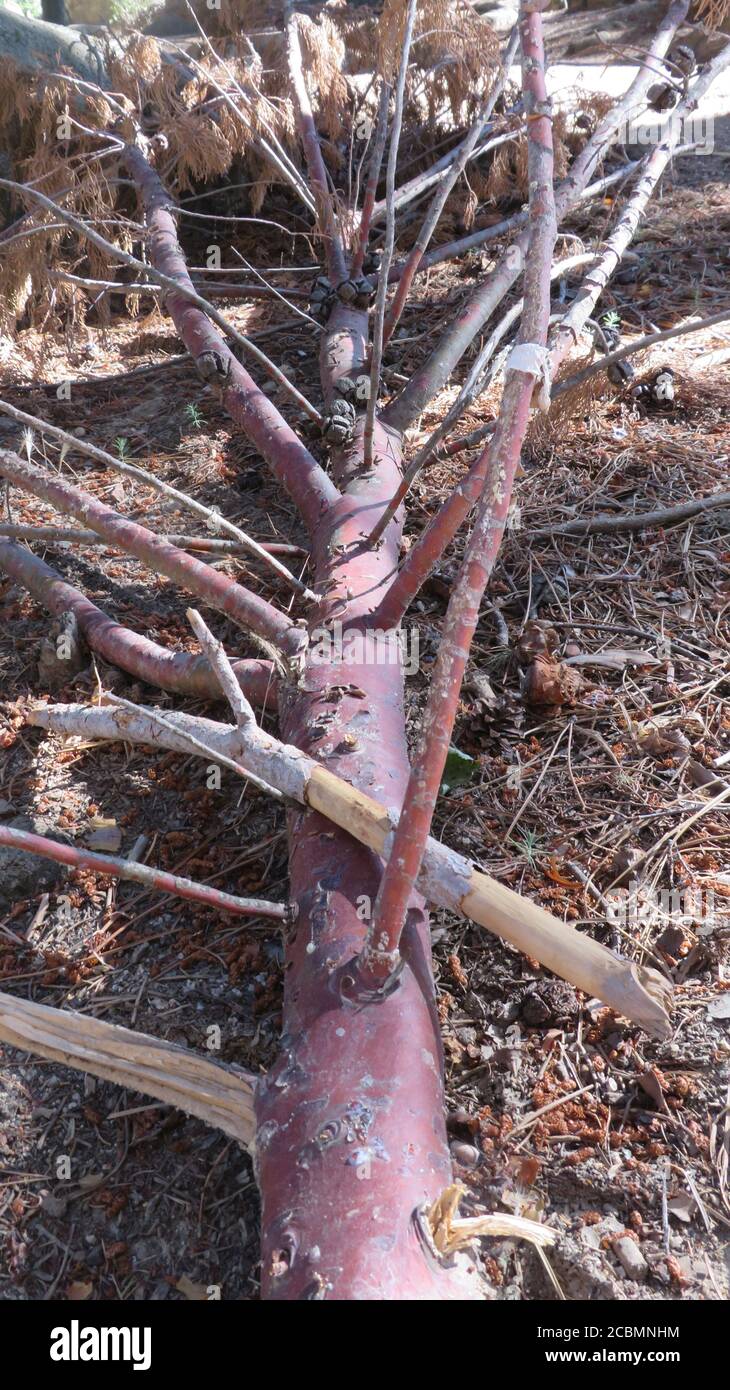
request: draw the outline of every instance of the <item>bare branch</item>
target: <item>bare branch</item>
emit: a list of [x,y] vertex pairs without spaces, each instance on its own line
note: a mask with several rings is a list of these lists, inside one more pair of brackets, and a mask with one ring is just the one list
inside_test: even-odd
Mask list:
[[353,254],[351,272],[353,278],[357,278],[361,273],[371,228],[377,188],[387,136],[387,117],[392,86],[383,79],[380,94],[375,132],[364,193],[356,248]]
[[[280,793],[319,812],[383,858],[390,856],[399,814],[351,786],[299,750],[275,740],[259,729],[243,732],[197,717],[169,711],[163,722],[157,711],[115,702],[115,706],[43,705],[27,711],[27,723],[69,736],[147,744],[187,753],[197,746],[223,763],[227,755],[243,757],[253,770],[263,772]],[[610,950],[474,868],[468,859],[429,837],[418,881],[420,890],[429,901],[470,918],[522,950],[570,982],[596,996],[656,1036],[667,1036],[669,1028],[667,1013],[672,988],[657,972],[617,958]]]
[[730,310],[721,310],[704,318],[694,317],[671,328],[641,337],[599,358],[572,376],[566,378],[553,387],[552,399],[566,392],[573,389],[597,373],[604,371],[610,366],[654,345],[681,336],[698,333],[720,322],[727,321],[730,317]]
[[[476,335],[521,273],[528,244],[528,231],[523,231],[507,250],[498,266],[489,274],[440,340],[433,354],[414,375],[400,394],[382,413],[384,421],[401,432],[411,424],[444,385]],[[623,122],[641,106],[651,81],[659,69],[658,64],[668,48],[678,25],[686,15],[689,0],[673,0],[652,44],[649,63],[640,69],[623,99],[612,107],[584,147],[556,194],[556,215],[559,223],[578,199]]]
[[316,205],[320,233],[324,241],[329,277],[335,285],[347,277],[347,268],[332,196],[330,190],[303,70],[296,15],[287,0],[285,19],[289,73],[294,96],[297,121]]
[[230,535],[243,550],[255,555],[262,560],[293,588],[312,601],[318,597],[268,551],[220,513],[213,510],[158,478],[148,471],[112,455],[96,446],[0,399],[0,410],[20,423],[60,440],[64,445],[89,456],[116,472],[132,477],[175,501],[179,510],[187,509],[202,517],[207,524]]
[[[478,354],[456,399],[404,473],[401,484],[368,538],[367,544],[371,546],[377,544],[385,528],[404,499],[417,475],[432,458],[441,442],[461,416],[486,388],[485,373],[499,343],[522,312],[523,300],[519,299],[501,318]],[[597,260],[596,253],[590,252],[570,257],[553,265],[551,272],[551,281],[562,276],[569,270]],[[388,593],[379,612],[402,611],[395,606],[401,603],[398,595]],[[392,588],[398,584],[397,578]]]
[[[170,293],[183,296],[200,309],[229,337],[242,349],[248,352],[299,408],[317,423],[321,420],[319,412],[294,386],[278,366],[270,360],[252,340],[239,333],[235,326],[193,288],[191,280],[184,283],[162,273],[153,265],[146,264],[103,237],[87,224],[32,187],[9,180],[0,178],[0,186],[35,200],[88,240],[118,261],[140,271]],[[127,147],[125,151],[125,162],[129,165],[131,153],[143,159],[140,152]]]
[[449,602],[425,716],[420,746],[413,762],[400,817],[364,943],[353,970],[364,990],[387,991],[390,981],[397,977],[401,960],[399,946],[408,906],[421,866],[451,738],[461,684],[479,614],[480,603],[500,545],[529,414],[534,385],[543,359],[550,312],[550,269],[557,228],[553,187],[553,146],[551,109],[545,88],[542,12],[550,0],[522,0],[519,21],[522,56],[523,95],[528,125],[528,177],[530,193],[530,231],[525,272],[525,306],[517,350],[513,350],[514,365],[508,370],[499,419],[490,450],[490,465],[472,534]]
[[[443,178],[429,207],[420,231],[401,271],[395,295],[387,315],[383,330],[383,347],[388,343],[399,321],[412,283],[448,198],[463,172],[474,151],[483,129],[491,115],[497,100],[504,88],[509,70],[519,43],[519,34],[515,26],[509,39],[502,63],[489,95],[482,107],[471,129],[458,148],[453,162]],[[390,201],[393,208],[395,203],[394,198]]]
[[393,255],[395,236],[395,210],[393,204],[396,170],[402,123],[405,85],[418,0],[408,0],[408,4],[401,51],[400,65],[396,82],[394,110],[386,174],[386,235],[376,294],[370,363],[370,393],[367,403],[364,433],[364,468],[369,471],[373,465],[374,424],[378,398],[384,341],[385,308],[388,286],[388,277]]
[[541,528],[529,532],[529,540],[567,536],[580,537],[597,534],[625,534],[660,528],[672,527],[718,508],[730,507],[730,492],[726,491],[688,500],[675,506],[626,515],[602,514],[587,518],[580,518],[550,527]]
[[187,613],[188,619],[198,639],[224,695],[232,709],[237,725],[242,730],[256,721],[253,709],[243,693],[232,666],[221,643],[213,636],[196,609],[188,608]]
[[[559,321],[550,350],[550,376],[554,378],[560,365],[593,311],[600,296],[631,240],[652,193],[671,158],[678,139],[683,117],[692,109],[718,76],[730,63],[729,44],[704,69],[685,101],[676,107],[663,142],[655,148],[643,163],[642,174],[615,229],[585,280],[566,315]],[[495,440],[493,435],[492,440],[447,500],[409,553],[380,608],[378,618],[380,622],[397,623],[481,494]]]
[[48,859],[71,868],[84,870],[119,879],[137,882],[150,890],[166,893],[235,915],[256,916],[285,921],[291,916],[286,904],[243,898],[138,862],[115,856],[100,854],[0,824],[0,844]]
[[256,1130],[254,1107],[255,1077],[230,1064],[214,1063],[188,1049],[70,1010],[62,1010],[0,993],[0,1040],[24,1052],[36,1054],[132,1090],[140,1091],[199,1118],[229,1134],[245,1147],[252,1146]]
[[[164,690],[201,699],[219,699],[219,685],[206,659],[184,652],[174,652],[114,621],[79,590],[67,582],[45,562],[26,549],[8,542],[0,542],[0,570],[25,587],[37,602],[56,617],[72,612],[89,647],[112,665]],[[234,662],[235,677],[245,695],[257,705],[273,707],[276,703],[276,674],[272,662],[251,659]]]
[[[222,401],[230,416],[241,424],[268,464],[275,476],[288,491],[310,531],[316,529],[324,512],[338,501],[339,491],[268,398],[257,386],[200,309],[185,296],[174,293],[169,295],[167,304],[179,333],[197,365],[204,361],[218,372]],[[150,226],[151,256],[155,265],[162,265],[176,284],[190,285],[190,277],[177,240],[175,222],[169,211],[169,200],[160,179],[138,150],[129,149],[126,158],[144,204]]]
[[[0,523],[0,537],[30,541],[39,541],[49,545],[71,543],[79,546],[115,550],[120,548],[103,540],[93,532],[78,528],[69,528],[19,523]],[[172,533],[159,537],[182,549],[226,556],[237,556],[250,553],[247,548],[234,541],[215,538]],[[262,543],[262,548],[269,554],[306,558],[309,553],[302,547],[286,543]]]
[[89,494],[23,460],[11,451],[0,449],[0,474],[16,485],[49,502],[59,510],[72,514],[101,536],[118,544],[154,571],[163,574],[199,596],[241,625],[290,656],[295,654],[306,639],[299,628],[270,604],[203,562],[172,546],[138,523],[122,517]]

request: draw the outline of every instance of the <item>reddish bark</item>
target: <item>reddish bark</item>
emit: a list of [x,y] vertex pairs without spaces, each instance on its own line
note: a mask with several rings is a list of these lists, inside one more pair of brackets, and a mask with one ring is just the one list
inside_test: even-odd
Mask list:
[[364,193],[356,244],[352,259],[351,273],[354,279],[362,273],[363,262],[367,249],[369,235],[372,223],[373,212],[387,134],[387,117],[391,89],[389,84],[383,80],[380,94],[377,119],[372,150]]
[[303,69],[296,16],[290,12],[291,7],[287,4],[286,32],[288,63],[298,129],[305,155],[312,193],[316,204],[319,229],[324,246],[329,276],[332,283],[336,284],[347,277],[347,269],[339,229],[318,134],[314,121]]
[[10,481],[75,517],[103,538],[115,543],[157,572],[179,583],[183,588],[200,596],[213,607],[225,613],[240,625],[279,647],[283,652],[293,655],[302,644],[303,635],[300,629],[271,605],[210,566],[165,541],[138,523],[122,517],[87,493],[64,480],[48,474],[6,450],[0,450],[0,473]]
[[[403,710],[402,663],[372,660],[375,635],[398,557],[403,514],[393,516],[376,551],[362,544],[401,481],[401,431],[444,380],[519,270],[507,262],[484,286],[423,373],[375,424],[372,466],[364,466],[362,416],[352,444],[333,456],[333,483],[231,354],[203,311],[185,296],[189,281],[165,191],[138,151],[129,151],[128,163],[141,189],[149,220],[151,260],[182,287],[166,297],[175,322],[192,355],[215,352],[221,360],[221,398],[288,489],[312,535],[313,584],[324,597],[311,616],[313,638],[296,681],[281,684],[280,719],[283,737],[395,811],[407,806],[387,875],[380,859],[312,810],[290,812],[290,883],[299,917],[286,945],[284,1016],[281,1058],[258,1090],[257,1164],[262,1196],[262,1281],[265,1298],[402,1299],[465,1297],[477,1291],[471,1268],[436,1263],[419,1240],[413,1216],[423,1203],[433,1201],[452,1180],[444,1118],[440,1033],[435,1009],[428,925],[422,900],[412,891],[424,824],[429,820],[471,630],[499,541],[532,393],[533,376],[517,369],[508,373],[503,424],[485,461],[490,476],[453,608],[429,706],[431,749],[410,790]],[[324,336],[320,371],[326,400],[334,395],[338,380],[366,361],[367,314],[337,306]],[[365,974],[372,993],[363,992],[356,964],[367,938],[368,908],[380,894],[378,925],[390,933],[384,945],[399,949],[403,969],[387,990],[376,990],[393,965]],[[547,313],[544,230],[540,258],[528,271],[529,337],[541,342]],[[329,252],[335,243],[328,222],[333,210],[313,123],[301,126],[322,209],[320,219]],[[318,659],[318,637],[339,625],[345,650],[349,639],[369,639],[370,650]],[[122,537],[135,554],[128,523],[94,514],[98,533]],[[538,2],[522,7],[528,57],[539,27]],[[575,179],[583,186],[601,153],[595,145]],[[175,559],[174,577],[185,585],[195,561]],[[543,112],[531,110],[533,143],[547,121]],[[408,816],[414,815],[415,846],[407,844]],[[396,890],[383,909],[383,882]],[[412,793],[415,786],[428,800],[427,813]],[[400,874],[401,845],[409,858]],[[83,519],[94,525],[84,500]]]
[[[265,1298],[428,1299],[475,1296],[476,1286],[466,1268],[442,1269],[426,1255],[412,1220],[416,1207],[435,1198],[452,1179],[444,1118],[440,1030],[434,1004],[428,923],[420,897],[412,896],[404,951],[408,963],[396,992],[381,1002],[350,1004],[341,992],[350,962],[362,945],[366,924],[358,910],[375,899],[382,870],[380,859],[316,813],[296,811],[290,817],[290,895],[298,910],[297,925],[287,942],[282,1055],[258,1094],[257,1164],[262,1197],[262,1285]],[[309,656],[302,681],[280,695],[282,735],[358,787],[399,808],[408,778],[401,666],[352,661],[318,665]],[[317,619],[324,624],[336,615],[343,625],[343,640],[372,626],[369,616],[396,562],[402,518],[392,523],[377,554],[358,545],[370,519],[390,496],[399,475],[400,439],[377,423],[374,473],[361,475],[362,437],[335,461],[345,494],[314,540],[315,587],[329,596]]]
[[[260,1089],[257,1164],[262,1197],[262,1283],[265,1298],[438,1298],[470,1296],[476,1285],[462,1267],[445,1270],[426,1256],[412,1218],[417,1206],[435,1199],[452,1178],[445,1125],[440,1033],[435,1009],[428,924],[420,897],[412,896],[407,936],[408,965],[398,991],[382,1002],[358,1008],[339,995],[339,981],[362,944],[367,924],[357,909],[375,897],[382,868],[379,858],[311,811],[290,815],[290,896],[299,913],[286,952],[282,1055]],[[355,440],[332,458],[336,482],[290,490],[312,534],[313,587],[327,599],[312,615],[313,627],[340,622],[343,642],[372,626],[371,615],[397,563],[403,515],[394,517],[376,554],[361,543],[400,479],[401,438],[376,419],[373,468],[363,468],[362,416]],[[399,662],[375,665],[346,658],[318,665],[310,649],[298,684],[279,688],[280,722],[284,738],[318,758],[354,785],[378,795],[394,809],[399,807],[409,773],[403,711],[403,672]],[[368,314],[338,304],[324,333],[319,361],[325,400],[332,399],[339,376],[352,374],[365,362]],[[153,259],[173,254],[174,227],[162,225],[164,192],[153,175],[155,211],[151,218]],[[201,314],[190,337],[190,303],[167,301],[188,347],[199,352],[210,325]],[[287,438],[280,432],[269,440],[267,459],[279,477]],[[257,418],[241,421],[255,444],[261,433]],[[148,216],[150,179],[144,178]]]
[[150,889],[199,903],[215,910],[229,912],[234,915],[257,916],[283,921],[289,916],[287,905],[239,897],[160,869],[58,842],[36,834],[0,825],[0,844],[46,858],[74,869],[84,870],[115,878],[140,882]]
[[[425,715],[420,746],[413,762],[401,814],[356,973],[367,988],[384,987],[400,966],[400,945],[411,893],[420,869],[447,756],[458,705],[460,689],[484,591],[500,546],[511,498],[513,483],[529,418],[535,376],[515,369],[508,371],[497,428],[490,450],[488,477],[464,559],[448,607]],[[546,98],[541,11],[549,0],[522,1],[519,23],[522,57],[523,88],[528,124],[528,173],[530,189],[530,228],[520,342],[544,347],[550,314],[550,270],[556,231],[553,173],[552,120]]]
[[[42,606],[57,617],[68,611],[73,614],[89,646],[110,663],[151,684],[172,692],[204,699],[221,699],[220,687],[206,659],[200,655],[172,651],[117,623],[77,589],[65,581],[51,567],[28,550],[8,542],[0,542],[0,569],[25,587]],[[273,663],[252,659],[233,662],[233,668],[243,691],[254,704],[275,707],[276,687]]]
[[[316,525],[323,512],[337,500],[338,493],[326,474],[274,405],[238,361],[204,312],[182,294],[171,293],[166,295],[166,305],[185,345],[194,359],[207,352],[219,353],[226,374],[220,399],[233,420],[240,424],[289,494],[309,529]],[[177,280],[185,288],[192,288],[184,257],[179,246],[174,218],[169,210],[170,198],[156,174],[138,149],[127,148],[125,161],[139,189],[148,219],[150,256],[157,269]]]

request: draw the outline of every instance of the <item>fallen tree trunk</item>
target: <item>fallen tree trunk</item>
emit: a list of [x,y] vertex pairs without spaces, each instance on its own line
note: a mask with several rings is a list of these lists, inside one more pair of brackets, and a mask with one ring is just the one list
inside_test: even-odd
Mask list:
[[39,74],[63,67],[75,72],[78,76],[101,87],[107,87],[108,79],[105,63],[105,52],[116,49],[119,53],[123,50],[111,34],[105,34],[102,41],[68,27],[30,18],[0,7],[0,61],[9,61],[15,67],[28,74]]
[[[530,232],[519,238],[517,262],[504,258],[422,368],[385,412],[378,407],[377,353],[370,354],[367,300],[376,280],[333,280],[372,254],[358,231],[357,198],[346,208],[326,166],[299,57],[301,32],[313,21],[296,14],[288,18],[294,96],[329,273],[319,362],[324,409],[311,406],[263,353],[254,358],[321,431],[330,456],[321,463],[233,355],[225,334],[249,351],[251,345],[194,291],[179,242],[173,201],[147,158],[151,145],[140,135],[118,155],[137,187],[151,268],[180,335],[223,405],[286,488],[310,533],[313,575],[306,630],[260,599],[59,479],[3,451],[0,470],[16,484],[78,517],[106,541],[146,562],[285,651],[277,697],[282,743],[260,732],[227,671],[224,687],[239,720],[236,729],[168,711],[110,705],[34,709],[28,722],[64,733],[127,738],[214,757],[288,801],[290,897],[298,915],[286,941],[282,1043],[279,1060],[258,1087],[256,1163],[263,1201],[262,1284],[265,1297],[288,1299],[440,1299],[480,1296],[476,1265],[469,1253],[447,1262],[448,1241],[424,1243],[424,1211],[433,1222],[449,1209],[452,1175],[445,1123],[440,1029],[435,1003],[426,900],[474,918],[649,1030],[665,1037],[670,992],[661,976],[623,960],[483,875],[462,857],[429,839],[386,925],[400,952],[400,972],[364,988],[354,965],[361,952],[387,860],[394,873],[399,819],[410,772],[404,717],[404,661],[395,617],[378,654],[379,613],[386,611],[400,554],[404,510],[387,511],[402,478],[403,431],[442,386],[524,267],[524,253],[533,247],[546,307],[550,253],[530,233],[546,192],[530,177]],[[500,528],[536,377],[547,374],[542,323],[535,323],[528,342],[532,354],[510,366],[520,391],[506,390],[497,438],[506,440],[502,494],[496,477],[479,517],[493,504]],[[560,214],[579,197],[626,113],[644,93],[687,7],[675,0],[630,95],[587,143],[557,194]],[[544,3],[524,3],[520,19],[526,106],[535,137],[546,141],[551,112],[534,79]],[[28,564],[26,571],[43,601],[68,600],[103,639],[103,620]],[[86,223],[30,189],[28,195],[107,253],[111,244]],[[378,109],[386,113],[392,87],[399,121],[404,85],[391,52]],[[352,406],[346,391],[367,373],[375,396],[366,415]],[[405,54],[415,6],[388,5]],[[226,664],[197,620],[210,674]],[[114,634],[117,656],[137,659],[124,629]],[[386,265],[377,288],[379,311],[385,307]],[[147,648],[145,659],[162,670],[165,660]],[[465,623],[458,660],[469,655]],[[448,690],[448,709],[455,708],[456,679]],[[383,520],[377,546],[366,540]]]

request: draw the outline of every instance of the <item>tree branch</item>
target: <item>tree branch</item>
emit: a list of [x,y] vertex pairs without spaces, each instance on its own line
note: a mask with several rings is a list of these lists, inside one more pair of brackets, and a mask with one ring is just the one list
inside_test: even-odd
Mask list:
[[[593,311],[600,296],[635,233],[638,222],[657,183],[670,160],[678,139],[682,120],[706,92],[716,78],[730,63],[730,45],[727,45],[702,72],[685,101],[677,107],[662,144],[658,145],[646,159],[640,179],[612,235],[584,281],[569,310],[559,322],[550,350],[550,377],[554,378],[559,367]],[[398,622],[480,495],[491,457],[494,439],[493,435],[491,441],[430,523],[408,555],[378,611],[377,619],[390,625]]]
[[214,1063],[188,1049],[71,1010],[61,1010],[0,993],[0,1040],[22,1051],[36,1054],[118,1085],[150,1096],[196,1117],[234,1137],[244,1147],[252,1146],[256,1130],[254,1095],[257,1078],[230,1064]]
[[703,318],[693,318],[671,328],[641,337],[626,345],[604,355],[572,376],[564,379],[555,386],[552,392],[553,399],[576,387],[597,373],[605,371],[609,366],[657,344],[681,336],[698,333],[714,325],[730,319],[730,310],[726,309]]
[[202,597],[213,607],[225,613],[240,625],[276,647],[288,656],[293,656],[306,640],[302,630],[270,604],[203,562],[172,546],[138,523],[122,517],[87,493],[23,460],[11,451],[0,449],[0,474],[24,490],[49,502],[57,509],[75,516],[102,537],[120,545],[122,549],[134,555],[155,572],[165,575],[190,591]]
[[375,133],[364,194],[356,247],[353,253],[351,273],[353,279],[361,275],[372,223],[375,200],[387,135],[387,120],[391,89],[390,84],[383,79],[380,93]]
[[232,710],[237,726],[244,731],[248,726],[256,723],[254,712],[243,691],[222,645],[210,631],[197,611],[189,607],[187,611],[188,619],[199,641],[220,688]]
[[500,545],[529,414],[540,354],[544,354],[550,311],[550,270],[557,229],[553,188],[553,145],[551,108],[546,93],[541,12],[550,0],[521,0],[519,23],[522,57],[523,96],[528,126],[528,177],[530,193],[530,229],[525,272],[525,306],[519,340],[524,355],[507,372],[499,419],[490,451],[489,469],[475,523],[449,604],[422,729],[421,742],[412,767],[400,817],[364,943],[353,969],[363,989],[385,991],[399,971],[401,959],[399,945],[408,907],[421,866],[451,738],[461,684],[484,592]]
[[[402,433],[411,424],[446,383],[465,351],[521,272],[528,243],[528,231],[523,231],[507,250],[498,266],[487,277],[441,339],[433,354],[413,376],[400,394],[382,412],[383,420]],[[686,15],[689,0],[674,0],[657,31],[650,52],[650,61],[641,67],[624,98],[611,109],[587,142],[556,194],[556,215],[559,223],[577,201],[620,126],[641,104],[652,79],[657,75],[659,60],[666,52],[678,25]]]
[[[499,343],[523,310],[523,301],[521,298],[506,312],[497,324],[475,359],[458,396],[436,428],[405,471],[399,487],[368,538],[367,545],[376,545],[387,524],[404,499],[418,474],[434,455],[438,446],[461,416],[486,388],[485,373]],[[389,627],[401,619],[391,622],[390,613],[395,612],[402,613],[401,599],[396,587],[400,581],[396,578],[391,588],[396,590],[395,594],[388,593],[378,611],[378,617]],[[593,262],[596,258],[595,253],[583,253],[553,264],[551,271],[551,281],[564,275],[568,270]]]
[[[196,364],[202,358],[221,362],[221,399],[230,416],[241,425],[293,500],[310,532],[315,530],[324,512],[339,500],[338,490],[265,394],[260,390],[197,305],[184,295],[173,292],[167,297],[167,306],[181,337]],[[143,202],[150,227],[150,252],[154,264],[165,268],[168,277],[178,286],[191,284],[186,264],[177,240],[175,224],[169,210],[169,199],[158,176],[138,150],[128,149],[126,157]]]
[[[119,548],[101,539],[93,532],[82,529],[20,523],[0,523],[0,538],[38,541],[48,545],[59,543],[72,543],[79,546],[115,550]],[[250,553],[247,548],[231,540],[174,533],[169,533],[160,538],[181,549],[223,556],[238,556]],[[269,554],[305,558],[309,554],[303,547],[286,543],[262,543],[262,548]]]
[[115,856],[100,854],[0,824],[0,844],[48,859],[71,868],[85,870],[118,879],[138,882],[150,890],[166,893],[235,915],[258,916],[285,921],[291,916],[286,905],[255,899],[242,898],[147,865]]
[[[186,753],[202,748],[222,761],[243,758],[254,773],[261,772],[285,797],[314,809],[384,858],[390,857],[399,814],[349,785],[296,748],[282,743],[258,729],[245,732],[190,715],[169,711],[162,723],[158,711],[126,705],[120,706],[41,705],[26,712],[27,723],[68,736],[146,744]],[[597,997],[656,1036],[667,1036],[669,1029],[667,1013],[672,987],[657,972],[617,958],[611,951],[474,868],[467,859],[430,837],[419,874],[419,889],[430,902],[466,916],[506,940],[592,996]]]
[[[174,652],[114,621],[79,590],[67,582],[45,562],[23,547],[0,541],[0,570],[25,587],[36,601],[56,617],[72,612],[89,647],[109,663],[160,689],[204,700],[220,699],[220,687],[206,659],[186,652]],[[274,707],[276,703],[276,673],[272,662],[252,659],[234,662],[235,677],[245,695],[257,705]]]
[[641,513],[632,513],[627,515],[601,514],[588,518],[580,518],[550,527],[539,528],[528,533],[530,540],[549,539],[556,537],[583,537],[596,534],[625,534],[658,528],[673,527],[714,509],[730,507],[730,492],[726,491],[688,500],[672,507],[661,508]]
[[60,440],[64,444],[96,460],[114,471],[134,478],[175,501],[179,510],[187,509],[202,517],[207,524],[230,535],[243,550],[262,560],[293,588],[314,602],[319,598],[268,551],[220,513],[213,510],[158,478],[150,472],[113,455],[104,450],[0,399],[0,410],[20,423]]
[[[387,345],[400,319],[409,291],[450,193],[461,176],[502,91],[519,42],[519,35],[516,26],[510,37],[500,68],[488,97],[482,106],[473,126],[457,150],[455,159],[441,181],[427,212],[415,242],[400,272],[396,292],[383,327],[383,346]],[[395,196],[390,201],[391,210],[395,205]]]
[[295,101],[296,119],[304,151],[317,210],[320,234],[324,240],[326,260],[330,281],[334,285],[347,278],[347,268],[332,196],[328,181],[303,70],[296,16],[287,1],[285,20],[289,74]]
[[[31,186],[0,178],[0,186],[31,198],[52,212],[81,235],[115,259],[142,272],[168,292],[166,298],[172,293],[183,297],[196,306],[242,349],[250,354],[297,406],[319,424],[321,418],[319,412],[293,385],[286,376],[257,346],[252,340],[239,333],[235,326],[196,291],[186,272],[184,281],[162,273],[153,265],[146,264],[107,240],[86,223],[66,210]],[[125,162],[130,167],[130,154],[146,164],[141,152],[129,147],[123,147]]]
[[394,110],[386,174],[386,197],[387,207],[385,243],[379,272],[374,314],[370,360],[370,392],[367,403],[363,438],[364,464],[366,470],[372,469],[375,413],[377,409],[384,342],[385,306],[388,287],[388,277],[393,255],[395,235],[395,210],[393,205],[396,171],[402,123],[405,86],[417,5],[416,0],[408,0],[398,76],[396,82]]

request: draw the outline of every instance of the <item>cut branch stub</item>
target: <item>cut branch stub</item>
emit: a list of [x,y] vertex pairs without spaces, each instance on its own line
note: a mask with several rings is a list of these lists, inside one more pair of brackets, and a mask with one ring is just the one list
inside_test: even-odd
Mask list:
[[[466,916],[512,944],[591,996],[596,996],[654,1036],[667,1037],[670,1031],[671,983],[654,970],[617,957],[612,951],[478,870],[465,857],[429,837],[418,881],[419,890],[429,902]],[[28,724],[79,737],[146,743],[188,753],[195,750],[189,739],[192,732],[219,755],[239,759],[291,799],[314,809],[386,860],[391,854],[398,813],[390,809],[329,771],[297,748],[278,741],[257,728],[255,736],[200,718],[169,711],[165,717],[166,727],[160,727],[158,711],[57,705],[32,708],[26,714]]]

